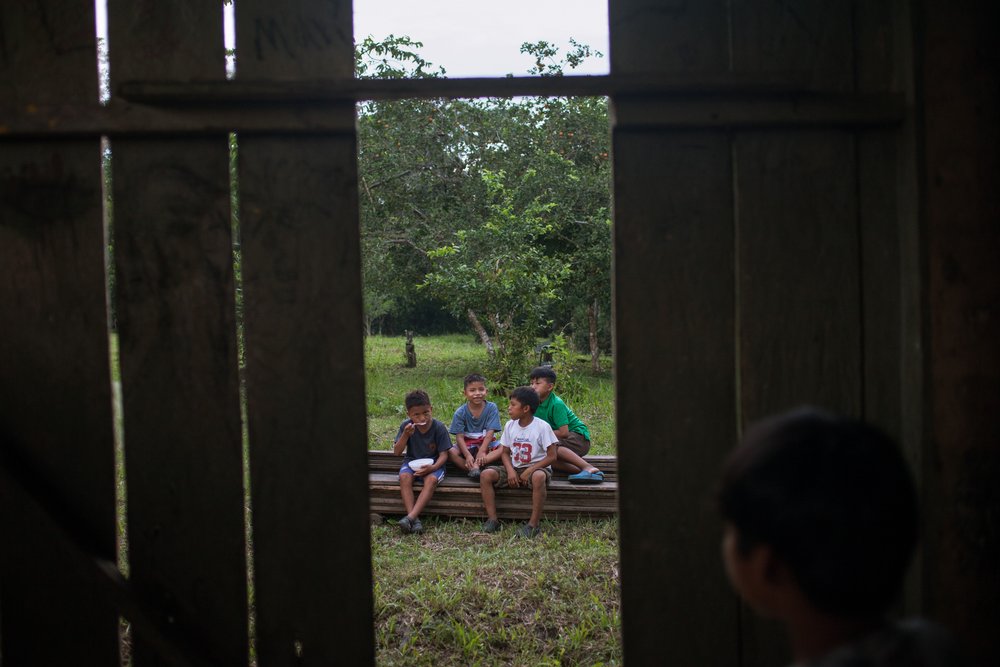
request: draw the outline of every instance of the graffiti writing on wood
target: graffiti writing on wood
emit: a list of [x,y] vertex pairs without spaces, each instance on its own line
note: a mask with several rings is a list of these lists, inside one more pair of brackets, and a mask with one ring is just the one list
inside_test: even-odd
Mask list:
[[315,17],[297,17],[269,18],[261,17],[255,21],[254,43],[257,60],[266,60],[269,54],[276,52],[287,58],[298,59],[330,48],[334,41],[331,30]]

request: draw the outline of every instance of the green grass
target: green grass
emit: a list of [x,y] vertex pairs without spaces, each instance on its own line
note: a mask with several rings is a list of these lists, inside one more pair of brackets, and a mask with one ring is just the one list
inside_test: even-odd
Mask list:
[[[366,362],[367,404],[370,449],[389,449],[401,421],[406,418],[403,402],[404,394],[413,389],[422,388],[430,394],[436,418],[448,424],[456,408],[463,402],[462,378],[470,372],[482,372],[486,359],[485,349],[469,335],[454,334],[415,338],[417,368],[405,368],[404,337],[367,337],[365,346]],[[581,389],[577,395],[562,397],[591,430],[593,454],[612,454],[616,452],[615,443],[614,386],[610,371],[595,374],[590,371],[589,358],[576,354],[572,373],[580,380]],[[506,422],[506,400],[490,396],[500,409],[502,421]],[[610,360],[602,359],[602,368],[611,369]],[[562,395],[557,382],[556,393]]]
[[[508,523],[499,534],[481,533],[479,521],[423,517],[424,535],[403,535],[390,523],[372,526],[372,542],[377,661],[379,665],[615,665],[621,663],[617,520],[543,522],[543,534],[532,541],[515,537],[517,522]],[[422,388],[430,393],[436,417],[447,424],[462,401],[462,377],[471,372],[482,372],[485,350],[467,334],[415,338],[417,368],[405,368],[403,338],[371,337],[366,340],[366,373],[370,449],[388,449],[400,423],[405,417],[402,398],[409,389]],[[592,430],[592,453],[615,454],[613,384],[610,373],[591,374],[587,357],[576,356],[572,370],[581,387],[567,402]],[[506,422],[506,400],[492,398],[499,406]]]
[[612,665],[621,664],[620,613],[617,530],[616,520],[543,522],[543,533],[531,541],[515,536],[516,523],[509,523],[497,534],[481,533],[479,521],[449,520],[426,517],[424,535],[401,535],[393,524],[373,526],[372,539],[377,661],[378,665]]

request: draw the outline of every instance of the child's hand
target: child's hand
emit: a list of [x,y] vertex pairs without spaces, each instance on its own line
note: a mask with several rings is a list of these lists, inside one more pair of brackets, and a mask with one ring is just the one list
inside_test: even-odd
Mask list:
[[520,481],[518,476],[514,470],[510,470],[508,473],[508,488],[516,488],[520,486]]
[[482,467],[485,463],[486,458],[486,454],[482,451],[477,454],[476,460],[475,458],[475,463],[478,467]]
[[427,465],[413,471],[415,477],[423,477],[432,471],[433,466]]
[[530,469],[525,469],[520,476],[520,480],[522,484],[526,485],[529,483],[532,472]]
[[415,423],[411,421],[405,425],[403,429],[403,436],[409,436],[413,433],[416,428]]
[[466,456],[466,463],[469,468],[471,468],[475,467],[476,461],[472,456],[471,453],[467,453]]

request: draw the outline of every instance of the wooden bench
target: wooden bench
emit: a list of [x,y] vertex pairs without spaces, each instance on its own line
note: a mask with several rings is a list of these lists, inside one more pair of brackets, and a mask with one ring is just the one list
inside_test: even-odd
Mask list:
[[[605,483],[593,485],[571,484],[567,479],[567,473],[555,471],[549,487],[544,510],[544,519],[566,519],[586,517],[599,518],[617,515],[617,459],[613,456],[587,456],[586,459],[605,473]],[[445,477],[422,514],[480,518],[485,516],[478,481],[471,479],[449,462]],[[370,511],[377,514],[403,515],[404,511],[399,490],[398,473],[403,457],[394,455],[389,451],[368,451]],[[503,519],[526,519],[530,516],[531,492],[527,489],[499,488],[496,495],[498,515]]]

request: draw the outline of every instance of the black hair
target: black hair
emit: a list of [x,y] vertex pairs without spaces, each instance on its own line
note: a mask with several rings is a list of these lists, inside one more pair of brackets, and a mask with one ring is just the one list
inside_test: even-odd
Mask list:
[[738,530],[738,550],[745,555],[756,545],[767,544],[786,563],[809,602],[822,611],[852,618],[885,612],[897,597],[917,540],[917,514],[915,486],[900,450],[885,434],[861,422],[835,416],[813,408],[802,408],[758,423],[748,430],[740,446],[730,455],[724,467],[718,498],[720,514]]
[[476,373],[471,373],[466,375],[463,381],[463,388],[468,387],[468,385],[473,383],[478,382],[486,383],[486,379],[483,375]]
[[416,389],[407,393],[404,400],[404,404],[407,411],[414,407],[426,405],[431,405],[431,401],[427,392],[421,389]]
[[535,390],[527,386],[520,386],[511,391],[509,398],[517,401],[521,404],[530,407],[532,415],[536,412],[540,402],[539,396]]
[[546,380],[552,384],[556,384],[557,375],[553,368],[546,366],[540,366],[535,368],[530,372],[529,379],[532,380],[540,378]]

